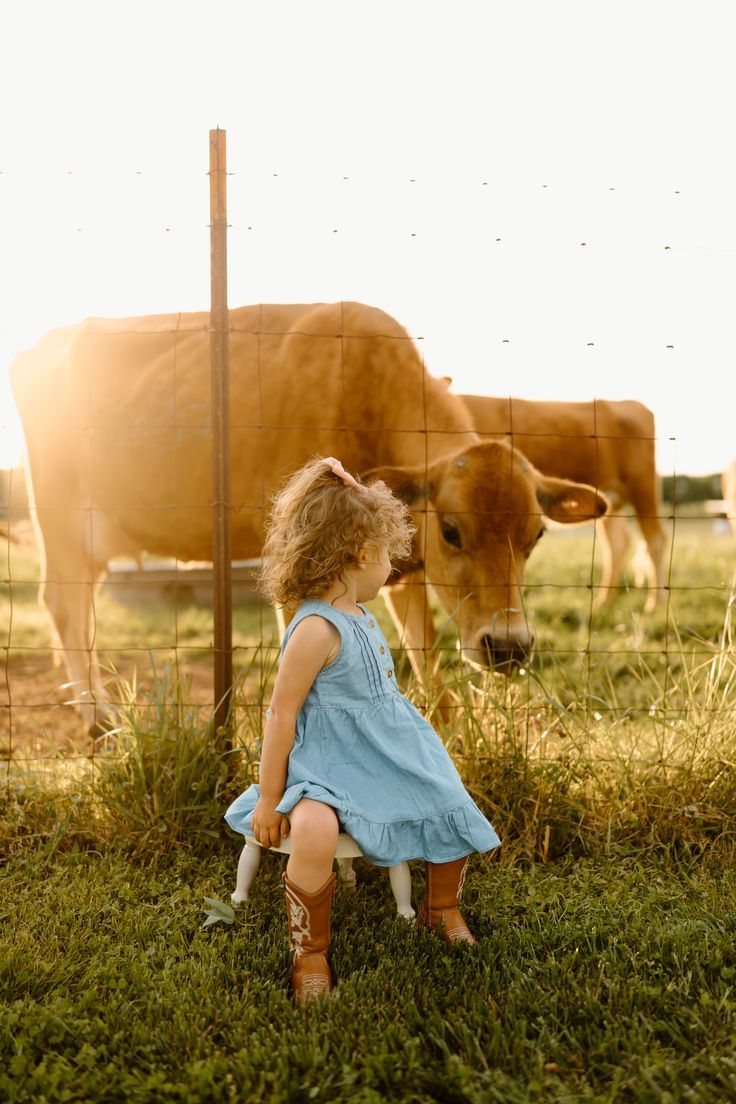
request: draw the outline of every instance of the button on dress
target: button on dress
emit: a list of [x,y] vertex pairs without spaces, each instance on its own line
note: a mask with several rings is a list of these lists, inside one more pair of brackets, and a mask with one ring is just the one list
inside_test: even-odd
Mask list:
[[[439,736],[421,714],[398,690],[390,649],[376,620],[361,606],[362,616],[346,613],[318,599],[308,599],[300,607],[285,633],[282,652],[296,626],[306,617],[319,615],[334,625],[341,637],[341,649],[336,659],[318,673],[297,717],[295,740],[289,758],[285,792],[276,810],[288,816],[302,797],[328,804],[335,809],[342,829],[354,838],[366,858],[378,866],[390,866],[416,858],[441,863],[500,846],[500,839],[464,787],[459,774]],[[252,785],[233,802],[224,815],[228,824],[239,833],[252,835],[252,814],[259,796],[259,785]]]

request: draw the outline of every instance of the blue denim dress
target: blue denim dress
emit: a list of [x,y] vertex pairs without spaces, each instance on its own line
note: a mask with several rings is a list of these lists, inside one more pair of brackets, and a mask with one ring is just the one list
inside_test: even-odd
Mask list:
[[[362,616],[345,613],[318,599],[309,599],[299,608],[285,635],[281,653],[296,626],[307,616],[319,615],[333,624],[341,635],[341,649],[336,659],[319,672],[298,715],[294,745],[289,757],[286,788],[276,811],[288,815],[303,797],[329,804],[336,810],[341,828],[355,839],[367,860],[384,867],[419,858],[440,864],[497,847],[500,842],[494,830],[470,797],[442,741],[422,715],[398,690],[390,650],[374,616],[361,605]],[[259,797],[259,786],[253,785],[232,803],[224,817],[236,832],[252,834],[252,812]]]

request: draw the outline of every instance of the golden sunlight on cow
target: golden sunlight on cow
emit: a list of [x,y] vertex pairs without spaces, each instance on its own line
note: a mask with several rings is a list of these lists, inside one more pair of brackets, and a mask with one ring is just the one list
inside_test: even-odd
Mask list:
[[[523,612],[520,592],[525,563],[541,532],[543,514],[567,524],[604,515],[606,498],[584,483],[542,475],[505,441],[482,441],[462,400],[425,371],[413,341],[395,320],[378,309],[355,303],[332,304],[243,307],[230,311],[232,502],[232,548],[235,559],[259,556],[265,507],[281,479],[315,455],[336,455],[354,472],[381,476],[410,501],[419,527],[414,555],[384,596],[418,676],[435,638],[424,584],[430,585],[457,624],[463,656],[478,665],[506,670],[529,655],[534,638]],[[205,312],[113,320],[95,319],[51,332],[14,361],[10,374],[26,437],[33,512],[43,552],[41,595],[53,620],[86,721],[94,723],[105,704],[94,644],[94,593],[112,557],[146,552],[185,561],[211,559],[211,535],[209,314]]]
[[725,505],[726,515],[729,521],[735,537],[736,535],[736,459],[723,471],[721,479],[722,493]]
[[476,430],[484,439],[506,437],[541,471],[546,474],[585,482],[599,488],[610,501],[610,510],[601,521],[600,542],[603,564],[596,605],[608,601],[617,591],[629,545],[628,524],[622,512],[627,505],[633,507],[645,544],[645,573],[649,589],[645,610],[651,613],[662,595],[665,583],[664,572],[665,531],[661,521],[660,482],[656,472],[654,419],[651,411],[638,402],[597,400],[581,403],[531,401],[463,394],[462,398],[470,413]]

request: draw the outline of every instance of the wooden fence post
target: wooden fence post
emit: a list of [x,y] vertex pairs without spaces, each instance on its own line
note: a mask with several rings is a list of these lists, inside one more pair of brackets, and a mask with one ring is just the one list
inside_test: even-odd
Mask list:
[[213,587],[214,641],[214,732],[223,750],[229,750],[232,745],[230,714],[233,675],[232,652],[232,584],[230,459],[229,424],[229,318],[227,300],[226,132],[218,128],[209,132],[211,287],[210,333],[211,337],[211,408],[213,504]]

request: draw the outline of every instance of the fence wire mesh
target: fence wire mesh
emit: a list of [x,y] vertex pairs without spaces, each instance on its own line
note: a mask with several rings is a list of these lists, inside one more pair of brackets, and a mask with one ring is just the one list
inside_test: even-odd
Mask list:
[[[731,627],[736,510],[716,480],[657,470],[661,436],[650,411],[633,396],[615,403],[596,397],[598,382],[577,403],[556,403],[554,373],[550,372],[547,403],[509,398],[509,378],[495,380],[491,353],[483,395],[466,395],[425,361],[422,335],[410,335],[395,318],[339,301],[327,306],[237,307],[230,311],[231,417],[235,698],[233,708],[236,743],[257,740],[278,657],[279,629],[275,612],[259,598],[254,586],[263,522],[272,494],[285,475],[316,454],[338,455],[357,475],[388,467],[412,469],[419,535],[413,563],[376,610],[396,651],[398,679],[458,752],[513,723],[533,748],[583,730],[601,733],[600,763],[611,733],[642,723],[661,748],[679,732],[691,743],[713,720],[736,725]],[[104,731],[122,710],[170,670],[186,680],[185,706],[212,713],[212,684],[209,316],[183,312],[118,319],[95,318],[50,333],[15,362],[14,379],[30,457],[31,498],[18,466],[3,472],[1,505],[7,528],[2,599],[5,619],[1,713],[2,762],[7,780],[21,767],[85,760],[106,753]],[[392,221],[403,240],[416,237],[406,194],[417,182],[402,182]],[[581,483],[608,497],[609,514],[600,521],[583,520]],[[323,226],[324,234],[365,232],[357,211],[341,206],[341,227]],[[89,232],[74,219],[56,235]],[[639,243],[639,247],[671,251],[669,243]],[[36,598],[41,586],[53,626]],[[474,319],[479,345],[483,338],[483,318]],[[516,465],[509,463],[508,443],[520,454]]]

